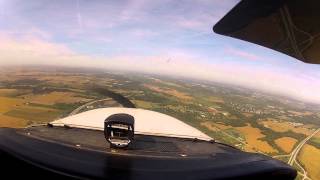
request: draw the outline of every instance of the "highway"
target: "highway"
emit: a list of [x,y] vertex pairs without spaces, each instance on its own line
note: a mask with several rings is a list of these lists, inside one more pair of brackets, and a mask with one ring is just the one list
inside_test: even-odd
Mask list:
[[289,159],[288,164],[292,166],[293,166],[294,162],[302,171],[303,172],[298,172],[302,177],[303,180],[310,180],[312,179],[307,176],[307,171],[302,167],[296,159],[299,153],[302,148],[308,141],[310,139],[315,135],[320,132],[320,128],[316,130],[311,134],[299,143],[291,153],[286,155],[277,155],[272,157],[274,158],[285,157],[289,157]]
[[311,179],[307,176],[307,173],[302,166],[298,163],[296,159],[299,153],[302,148],[307,142],[310,139],[319,132],[320,132],[320,128],[319,128],[310,135],[304,139],[304,140],[300,142],[296,148],[294,149],[290,155],[290,157],[288,163],[288,164],[292,166],[295,162],[299,167],[301,170],[302,168],[303,174],[301,173],[302,177],[303,175],[303,180],[307,179]]
[[306,142],[310,139],[320,131],[320,128],[319,128],[310,135],[304,139],[304,140],[299,143],[297,147],[293,150],[290,156],[288,163],[289,165],[293,165],[295,161],[297,156],[302,148],[306,143]]

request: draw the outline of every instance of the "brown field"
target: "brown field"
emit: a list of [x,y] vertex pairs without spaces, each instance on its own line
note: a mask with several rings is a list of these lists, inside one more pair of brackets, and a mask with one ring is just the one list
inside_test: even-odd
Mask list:
[[305,134],[303,135],[308,135],[312,134],[313,131],[305,126],[300,126],[296,127],[288,122],[286,121],[281,121],[273,119],[266,119],[268,120],[259,121],[259,124],[263,124],[266,127],[271,129],[276,132],[286,132],[290,130],[296,133]]
[[236,116],[234,115],[233,115],[232,115],[227,118],[234,120],[240,119]]
[[30,106],[24,105],[26,106],[21,106],[13,109],[9,111],[4,114],[5,115],[18,118],[24,119],[32,122],[33,123],[44,123],[49,122],[58,118],[61,116],[62,112],[58,110],[50,108],[40,107]]
[[283,138],[279,138],[275,140],[275,142],[277,145],[278,146],[284,151],[287,153],[290,153],[297,141],[296,139],[289,137],[281,137]]
[[4,127],[17,128],[21,128],[26,126],[28,122],[27,120],[19,118],[8,116],[0,114],[0,127]]
[[299,160],[301,163],[305,168],[308,173],[308,176],[315,180],[316,180],[320,179],[320,149],[317,148],[313,146],[306,144],[302,149],[302,150],[299,154]]
[[10,96],[16,94],[18,91],[19,90],[13,89],[0,89],[0,96]]
[[222,98],[213,96],[210,96],[210,98],[209,96],[207,100],[214,103],[224,103],[224,100]]
[[0,77],[0,81],[15,81],[21,79],[20,77],[16,77],[10,76],[6,74],[1,74]]
[[90,79],[84,79],[84,77],[82,76],[70,76],[70,74],[63,75],[59,74],[60,75],[51,76],[53,75],[43,75],[42,77],[37,76],[37,79],[42,81],[46,81],[50,83],[56,84],[60,83],[67,84],[75,84],[79,85],[86,82],[86,81]]
[[317,138],[320,138],[320,132],[318,133],[313,137]]
[[23,97],[27,100],[26,101],[33,103],[49,105],[53,105],[57,103],[69,103],[86,102],[91,100],[79,97],[75,97],[76,94],[71,92],[50,92],[52,93],[37,95],[27,95]]
[[0,96],[5,97],[15,97],[20,98],[18,97],[24,94],[27,94],[32,93],[32,90],[28,89],[0,89]]
[[0,81],[14,81],[24,79],[32,79],[42,81],[46,81],[47,83],[56,84],[60,86],[63,85],[72,85],[70,86],[76,85],[78,86],[83,84],[92,80],[90,76],[87,77],[79,75],[72,75],[69,73],[52,73],[38,72],[37,70],[31,71],[21,71],[21,72],[12,70],[14,71],[10,71],[10,75],[8,71],[6,74],[0,75]]
[[248,144],[249,145],[244,148],[248,151],[259,151],[267,153],[274,153],[278,151],[273,148],[273,147],[266,142],[258,139],[261,138],[265,137],[265,135],[261,133],[260,129],[252,127],[251,124],[247,124],[247,126],[242,127],[238,127],[234,128],[236,129],[242,133],[245,137]]
[[45,81],[48,83],[55,84],[60,86],[63,85],[67,85],[73,87],[82,87],[87,83],[89,83],[93,81],[105,84],[110,84],[113,82],[117,82],[113,79],[109,78],[98,79],[92,76],[88,75],[72,75],[69,73],[60,73],[58,74],[43,74],[43,75],[39,77],[39,75],[35,76],[38,80]]
[[253,152],[260,151],[266,153],[274,153],[278,151],[273,148],[273,147],[266,142],[258,139],[265,137],[265,135],[261,133],[260,129],[252,127],[249,123],[247,126],[241,127],[234,127],[220,123],[206,122],[202,122],[201,125],[209,129],[209,130],[216,131],[229,129],[231,128],[237,131],[243,135],[247,144],[245,147],[246,152],[247,151]]
[[144,83],[144,87],[145,87],[153,91],[165,94],[176,97],[180,99],[187,100],[189,100],[194,99],[189,95],[185,93],[181,92],[180,92],[174,89],[164,88],[163,88],[156,86],[145,84]]
[[0,113],[4,113],[14,108],[21,106],[25,101],[21,99],[15,98],[4,97],[0,97]]

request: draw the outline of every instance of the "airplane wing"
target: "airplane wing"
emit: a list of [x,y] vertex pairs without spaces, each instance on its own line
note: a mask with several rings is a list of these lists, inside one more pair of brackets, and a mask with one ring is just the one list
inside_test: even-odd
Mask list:
[[316,0],[246,0],[242,0],[213,27],[214,32],[223,35],[229,36],[254,43],[286,54],[306,63],[320,64],[320,22],[318,18],[320,15],[318,8],[320,5],[320,1]]

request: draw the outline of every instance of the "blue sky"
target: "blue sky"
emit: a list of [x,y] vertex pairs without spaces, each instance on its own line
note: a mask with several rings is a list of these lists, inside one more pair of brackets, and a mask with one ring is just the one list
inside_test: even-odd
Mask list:
[[176,75],[216,81],[240,85],[290,96],[307,101],[320,102],[320,85],[319,81],[320,69],[319,65],[308,65],[280,53],[246,42],[219,35],[213,33],[212,26],[239,1],[235,0],[199,0],[195,1],[185,0],[119,0],[115,1],[101,0],[92,0],[88,1],[80,0],[0,0],[0,65],[33,64],[97,67],[109,69],[131,69],[151,73]]

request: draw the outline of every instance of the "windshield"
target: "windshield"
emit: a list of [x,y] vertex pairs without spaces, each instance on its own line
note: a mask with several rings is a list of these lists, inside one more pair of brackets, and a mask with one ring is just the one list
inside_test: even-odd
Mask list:
[[[237,4],[238,0],[222,1],[167,1],[157,0],[143,1],[139,0],[129,1],[92,1],[74,0],[70,1],[0,0],[0,127],[22,128],[38,124],[44,124],[101,108],[124,107],[148,110],[167,115],[188,125],[197,130],[198,135],[188,134],[169,123],[160,123],[162,129],[137,126],[137,131],[158,134],[165,132],[169,136],[198,138],[198,136],[210,138],[248,152],[257,152],[277,158],[294,166],[302,173],[308,171],[308,178],[319,179],[320,157],[320,134],[316,131],[320,126],[320,81],[320,66],[303,63],[293,58],[257,45],[213,33],[212,26]],[[157,117],[152,115],[145,122],[152,124]],[[112,125],[120,132],[123,126]],[[114,134],[115,137],[122,137],[122,134]],[[90,123],[80,125],[91,127]],[[93,122],[88,117],[87,122]]]

